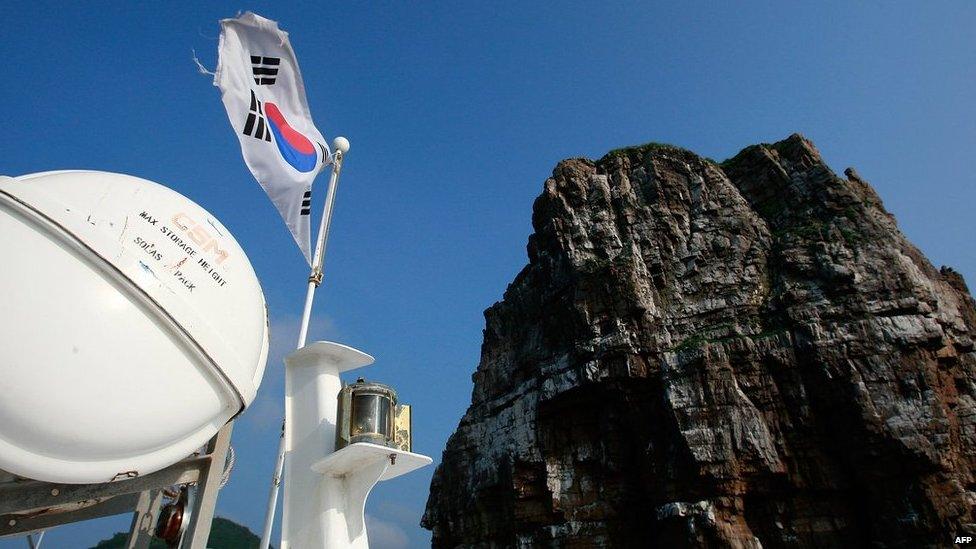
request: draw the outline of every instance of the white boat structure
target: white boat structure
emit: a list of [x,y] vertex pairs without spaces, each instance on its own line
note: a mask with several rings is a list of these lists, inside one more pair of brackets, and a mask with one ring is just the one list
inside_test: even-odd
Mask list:
[[[431,458],[388,445],[356,441],[336,451],[337,397],[341,388],[339,373],[372,364],[373,357],[352,348],[332,342],[315,342],[286,357],[286,446],[288,450],[285,475],[286,483],[283,511],[282,548],[323,547],[322,540],[329,540],[325,547],[368,547],[364,518],[365,502],[370,491],[377,482],[394,478],[431,463]],[[354,419],[366,424],[361,431],[363,437],[386,430],[391,418],[383,421],[382,398],[365,403],[363,414]],[[378,401],[379,407],[368,406]]]

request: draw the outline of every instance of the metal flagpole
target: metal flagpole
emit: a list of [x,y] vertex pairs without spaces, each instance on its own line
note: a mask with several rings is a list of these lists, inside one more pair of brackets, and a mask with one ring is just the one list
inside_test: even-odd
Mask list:
[[[338,182],[344,155],[349,149],[349,141],[343,137],[338,137],[333,141],[334,149],[332,171],[327,192],[324,211],[320,223],[312,264],[312,270],[308,280],[307,290],[297,347],[299,349],[305,346],[312,308],[315,290],[322,283],[325,251],[333,212]],[[285,457],[285,426],[283,421],[274,473],[267,506],[265,522],[259,549],[269,548]]]

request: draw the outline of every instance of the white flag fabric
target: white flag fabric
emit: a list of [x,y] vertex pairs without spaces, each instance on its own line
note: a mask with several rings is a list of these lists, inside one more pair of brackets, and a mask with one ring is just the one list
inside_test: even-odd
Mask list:
[[311,119],[299,66],[287,33],[279,29],[277,23],[250,12],[235,18],[222,20],[219,44],[219,59],[213,82],[221,91],[222,99],[232,126],[237,134],[246,164],[279,211],[311,266],[310,236],[311,186],[320,170],[331,162],[331,151]]

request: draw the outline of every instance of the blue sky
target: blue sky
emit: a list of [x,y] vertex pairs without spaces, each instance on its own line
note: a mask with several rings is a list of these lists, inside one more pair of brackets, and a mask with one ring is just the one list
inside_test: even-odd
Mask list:
[[[88,168],[133,174],[168,185],[203,205],[229,227],[249,255],[264,286],[272,319],[273,349],[259,397],[234,430],[239,463],[219,502],[218,512],[260,531],[282,408],[283,357],[295,341],[308,269],[275,210],[245,167],[217,91],[191,62],[191,48],[211,69],[216,63],[217,20],[248,9],[278,21],[290,35],[303,70],[312,114],[325,136],[346,135],[350,141],[311,338],[341,341],[378,357],[363,375],[397,386],[402,399],[415,405],[415,450],[438,458],[470,399],[471,377],[479,358],[484,309],[496,301],[525,262],[532,203],[557,161],[569,157],[599,157],[612,148],[652,141],[675,143],[721,161],[752,143],[774,141],[799,131],[814,141],[836,172],[852,165],[873,184],[908,236],[936,265],[951,264],[975,283],[976,183],[976,56],[973,49],[976,3],[705,3],[433,3],[90,3],[6,2],[0,51],[5,77],[0,94],[6,113],[0,139],[0,174],[13,175],[63,168]],[[375,548],[424,546],[430,536],[418,526],[433,467],[376,487],[367,509]],[[53,530],[46,547],[86,547],[129,524],[126,516]],[[21,541],[0,541],[0,548],[27,546]],[[320,198],[327,181],[317,181]]]

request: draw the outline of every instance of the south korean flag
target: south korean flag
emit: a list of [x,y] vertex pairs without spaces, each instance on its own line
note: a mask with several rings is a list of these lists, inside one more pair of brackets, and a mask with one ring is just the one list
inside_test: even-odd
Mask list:
[[249,12],[236,18],[222,20],[219,47],[219,59],[213,83],[221,90],[222,100],[232,125],[239,139],[245,163],[279,211],[307,260],[311,264],[310,232],[311,188],[316,175],[331,162],[331,153],[324,139],[312,121],[297,60],[286,33],[278,28],[278,23]]

